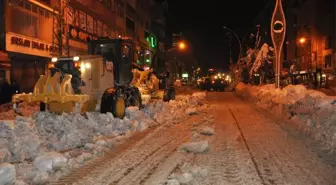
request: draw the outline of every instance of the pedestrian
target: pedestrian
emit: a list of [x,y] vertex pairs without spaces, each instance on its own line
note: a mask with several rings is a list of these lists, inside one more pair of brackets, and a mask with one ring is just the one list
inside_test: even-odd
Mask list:
[[12,90],[10,85],[7,80],[4,80],[4,81],[1,88],[2,105],[3,104],[11,102],[12,98]]
[[17,80],[13,80],[11,84],[12,94],[16,94],[20,93],[20,85],[15,81]]

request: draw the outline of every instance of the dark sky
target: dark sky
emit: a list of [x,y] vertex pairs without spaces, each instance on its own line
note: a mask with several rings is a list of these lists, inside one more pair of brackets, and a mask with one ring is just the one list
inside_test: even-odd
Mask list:
[[[224,25],[235,31],[242,39],[254,26],[253,21],[260,11],[264,6],[264,0],[183,0],[168,0],[167,29],[167,34],[177,33],[182,32],[184,37],[192,44],[193,51],[202,67],[228,68],[228,36],[226,36],[227,31],[220,28]],[[234,57],[236,61],[236,55],[238,55],[239,47],[237,40],[232,37]]]

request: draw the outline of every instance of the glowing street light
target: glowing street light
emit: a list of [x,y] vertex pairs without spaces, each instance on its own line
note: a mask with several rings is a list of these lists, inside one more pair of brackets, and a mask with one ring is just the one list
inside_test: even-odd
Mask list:
[[184,49],[186,48],[186,44],[184,42],[180,42],[178,45],[179,49],[183,50]]
[[306,38],[303,37],[299,39],[299,42],[302,44],[306,43]]

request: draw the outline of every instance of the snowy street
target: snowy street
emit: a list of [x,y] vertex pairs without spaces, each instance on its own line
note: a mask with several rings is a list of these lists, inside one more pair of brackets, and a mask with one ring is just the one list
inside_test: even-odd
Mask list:
[[331,185],[336,183],[335,158],[320,154],[317,148],[304,137],[294,131],[283,129],[277,121],[267,114],[255,109],[253,105],[238,98],[233,93],[218,93],[210,92],[207,97],[206,103],[212,106],[207,110],[190,116],[177,123],[167,123],[153,127],[143,132],[136,133],[112,151],[106,152],[104,156],[95,159],[65,176],[58,181],[50,184],[62,184],[101,185],[105,184],[132,185],[157,185],[161,184],[176,185],[180,184],[219,185],[237,185],[241,184],[252,185],[276,184],[307,185]]

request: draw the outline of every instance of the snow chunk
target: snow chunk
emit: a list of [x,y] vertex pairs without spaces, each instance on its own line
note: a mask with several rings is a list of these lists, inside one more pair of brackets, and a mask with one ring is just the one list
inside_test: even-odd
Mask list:
[[16,179],[16,173],[15,166],[11,164],[7,163],[4,163],[0,164],[0,184],[3,185],[12,185]]
[[36,185],[43,185],[48,183],[49,181],[49,176],[47,172],[40,172],[42,173],[37,173],[34,178],[33,180],[33,184]]
[[67,160],[62,154],[54,152],[50,152],[38,157],[34,160],[34,164],[37,169],[41,172],[46,172],[51,171],[54,169],[59,169],[65,166],[67,162]]
[[215,132],[213,128],[209,127],[207,127],[203,128],[200,132],[200,134],[207,135],[213,135]]
[[35,126],[35,122],[31,119],[30,118],[18,117],[15,121],[15,127],[10,131],[9,131],[5,133],[9,133],[8,138],[8,149],[11,153],[12,154],[11,159],[11,161],[22,161],[26,159],[32,159],[36,157],[41,151],[41,141],[39,137],[38,131]]
[[16,181],[15,181],[14,185],[29,185],[23,181],[19,180],[18,180]]
[[193,115],[197,114],[197,110],[194,106],[193,108],[187,108],[185,112],[186,112],[187,115]]
[[171,179],[167,181],[167,185],[180,185],[180,182],[176,179]]
[[182,175],[178,177],[178,179],[181,185],[182,184],[186,184],[190,183],[193,179],[193,175],[190,173],[183,173]]
[[192,142],[186,143],[182,145],[181,149],[188,152],[197,153],[202,153],[206,152],[209,148],[209,144],[208,141],[200,141],[196,142]]

